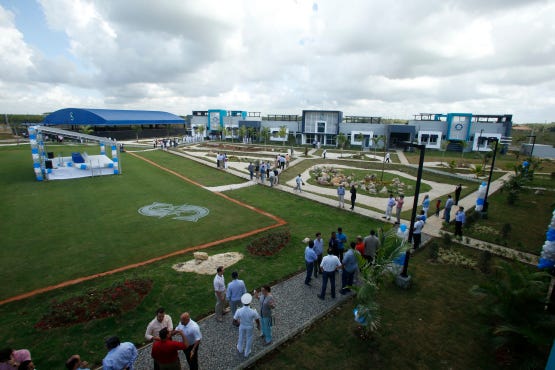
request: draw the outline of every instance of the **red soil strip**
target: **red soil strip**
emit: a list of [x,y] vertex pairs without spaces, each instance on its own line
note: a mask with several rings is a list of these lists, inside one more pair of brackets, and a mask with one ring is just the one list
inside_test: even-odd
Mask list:
[[[191,247],[160,256],[144,261],[124,266],[111,270],[79,278],[70,280],[54,285],[38,289],[22,294],[5,299],[0,301],[0,306],[9,303],[25,299],[47,292],[77,284],[98,278],[137,268],[169,258],[195,251],[212,247],[220,244],[245,238],[261,232],[285,225],[286,221],[276,216],[239,201],[228,196],[218,192],[213,193],[218,195],[232,202],[275,220],[276,224],[257,229],[222,239]],[[183,180],[200,187],[204,186],[176,172],[138,155],[133,153],[128,154],[145,161],[150,164],[176,176]]]

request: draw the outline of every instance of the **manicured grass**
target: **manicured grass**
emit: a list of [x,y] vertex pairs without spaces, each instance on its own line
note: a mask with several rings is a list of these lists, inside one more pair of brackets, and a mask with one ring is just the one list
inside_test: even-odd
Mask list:
[[[520,193],[520,198],[514,205],[509,205],[507,201],[507,193],[498,192],[488,197],[489,205],[487,219],[481,219],[463,230],[463,235],[496,244],[503,245],[516,250],[539,255],[546,238],[546,234],[555,206],[555,199],[553,191],[548,191],[537,194],[532,190],[525,189]],[[505,224],[510,224],[510,231],[506,239],[502,237],[501,231]],[[454,224],[452,223],[445,229],[454,232]]]
[[[123,154],[124,171],[123,175],[44,182],[35,182],[29,152],[17,150],[3,150],[0,155],[0,183],[4,190],[0,195],[1,208],[0,219],[5,220],[0,242],[3,247],[0,252],[0,278],[13,284],[3,284],[0,290],[0,299],[71,279],[105,271],[230,236],[240,234],[257,228],[275,224],[274,220],[217,196],[211,192],[190,184],[143,161]],[[211,213],[197,222],[177,221],[171,217],[148,217],[138,213],[139,209],[155,202],[166,203],[175,205],[190,204],[208,208]],[[214,170],[210,170],[220,175],[226,175]]]
[[392,283],[386,282],[377,299],[381,307],[382,325],[375,337],[370,340],[359,339],[359,332],[352,312],[357,300],[351,300],[332,312],[306,332],[259,361],[253,368],[257,369],[338,368],[409,369],[489,369],[496,368],[491,340],[485,321],[479,314],[479,301],[468,290],[488,277],[477,271],[446,265],[428,263],[425,250],[411,260],[409,271],[413,278],[413,287],[406,291],[399,288]]

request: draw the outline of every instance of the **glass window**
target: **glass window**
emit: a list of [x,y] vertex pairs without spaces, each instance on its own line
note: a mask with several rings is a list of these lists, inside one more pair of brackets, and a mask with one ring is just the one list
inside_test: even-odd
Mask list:
[[322,121],[318,121],[317,123],[316,121],[317,127],[317,133],[325,133],[326,131],[326,122]]

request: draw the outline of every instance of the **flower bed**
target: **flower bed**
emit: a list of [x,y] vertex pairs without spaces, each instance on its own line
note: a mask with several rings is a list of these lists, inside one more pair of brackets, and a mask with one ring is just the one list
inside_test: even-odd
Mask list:
[[281,231],[275,231],[262,236],[252,241],[247,247],[250,254],[258,256],[270,256],[275,254],[279,252],[290,240],[291,235],[289,230],[283,230]]
[[111,287],[100,290],[94,289],[89,290],[85,295],[74,297],[61,302],[53,300],[51,304],[50,311],[34,326],[38,329],[45,329],[70,326],[75,324],[101,318],[118,315],[134,308],[139,304],[150,291],[152,287],[152,281],[145,279],[134,279],[125,281]]

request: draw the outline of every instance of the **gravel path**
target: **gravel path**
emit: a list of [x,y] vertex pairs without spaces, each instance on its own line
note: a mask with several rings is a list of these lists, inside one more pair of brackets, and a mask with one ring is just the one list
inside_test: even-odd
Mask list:
[[[226,314],[222,323],[216,321],[214,314],[198,322],[203,336],[199,349],[199,369],[240,369],[252,364],[270,352],[278,346],[302,331],[353,294],[344,295],[339,294],[341,272],[336,273],[336,298],[331,300],[329,284],[325,301],[316,298],[321,288],[321,275],[316,279],[312,278],[311,287],[304,285],[305,272],[303,272],[272,287],[272,292],[277,304],[274,314],[276,323],[273,329],[273,345],[263,346],[264,341],[259,337],[260,333],[255,328],[252,352],[248,359],[237,353],[236,346],[238,335],[238,328],[232,325],[231,314]],[[151,344],[139,349],[139,356],[135,364],[135,370],[152,370],[153,364],[150,356]],[[185,359],[180,353],[182,369],[189,369]],[[253,302],[253,307],[260,311],[256,298]],[[178,319],[174,318],[176,324]]]

